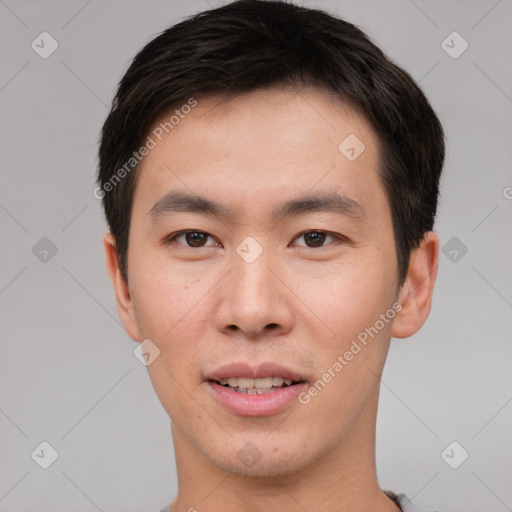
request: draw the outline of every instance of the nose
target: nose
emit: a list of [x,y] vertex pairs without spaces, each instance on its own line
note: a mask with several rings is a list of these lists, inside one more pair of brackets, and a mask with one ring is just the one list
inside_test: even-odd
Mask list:
[[283,282],[287,282],[286,273],[272,257],[269,251],[265,251],[253,262],[249,263],[237,254],[233,254],[233,265],[224,282],[220,296],[220,303],[216,313],[216,325],[218,330],[224,334],[233,335],[240,335],[255,340],[265,337],[282,335],[288,333],[292,328],[293,322],[292,305],[293,295]]

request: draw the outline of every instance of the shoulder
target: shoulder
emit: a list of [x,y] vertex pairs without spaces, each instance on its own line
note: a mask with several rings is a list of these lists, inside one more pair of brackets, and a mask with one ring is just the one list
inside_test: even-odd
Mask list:
[[382,491],[389,497],[395,501],[400,508],[401,508],[402,512],[440,512],[437,510],[422,510],[418,508],[406,494],[402,493],[398,494],[388,490]]

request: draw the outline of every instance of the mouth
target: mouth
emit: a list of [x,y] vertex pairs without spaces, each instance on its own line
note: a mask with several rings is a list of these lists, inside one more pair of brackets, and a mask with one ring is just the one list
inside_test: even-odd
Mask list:
[[292,406],[295,402],[300,403],[297,399],[298,395],[307,388],[307,379],[299,373],[278,364],[269,362],[254,366],[244,362],[227,364],[210,374],[205,376],[206,383],[212,394],[214,400],[230,412],[238,416],[267,416],[276,414]]
[[238,393],[249,395],[261,395],[275,392],[279,390],[303,383],[304,380],[297,381],[287,378],[276,376],[272,376],[270,377],[261,378],[243,377],[235,377],[223,378],[219,380],[210,380],[210,382],[214,383]]

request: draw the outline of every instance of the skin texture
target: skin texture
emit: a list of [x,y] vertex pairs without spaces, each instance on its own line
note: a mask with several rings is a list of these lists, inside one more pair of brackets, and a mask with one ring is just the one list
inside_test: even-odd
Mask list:
[[[417,331],[429,315],[440,247],[436,234],[430,231],[412,255],[406,283],[398,288],[396,273],[397,264],[390,207],[377,171],[378,139],[368,123],[349,107],[318,88],[300,91],[269,89],[246,94],[222,103],[214,96],[198,98],[198,105],[147,155],[141,165],[133,204],[128,257],[128,284],[121,278],[114,241],[108,232],[104,238],[107,266],[114,287],[119,315],[128,333],[136,341],[150,339],[162,353],[148,368],[155,391],[171,419],[180,490],[171,511],[266,511],[398,511],[398,507],[378,488],[375,464],[375,429],[379,384],[391,337],[408,337]],[[312,385],[348,350],[358,334],[374,324],[397,300],[402,308],[306,406],[294,400],[285,410],[268,417],[243,417],[230,412],[214,399],[203,376],[226,363],[276,361],[303,374]],[[273,206],[308,193],[334,191],[357,201],[365,210],[365,218],[358,220],[331,212],[312,212],[275,221],[269,217]],[[237,214],[226,219],[197,213],[172,213],[153,224],[149,212],[154,204],[170,191],[180,191],[208,198],[233,209]],[[365,152],[351,162],[337,148],[348,134],[355,134],[365,145]],[[256,239],[264,251],[249,265],[235,250],[248,235]],[[249,467],[236,456],[248,442],[257,447],[262,457]],[[166,243],[171,234],[188,229],[210,235],[191,248],[185,235]],[[302,234],[317,230],[344,236],[340,239],[328,236],[316,243]]]

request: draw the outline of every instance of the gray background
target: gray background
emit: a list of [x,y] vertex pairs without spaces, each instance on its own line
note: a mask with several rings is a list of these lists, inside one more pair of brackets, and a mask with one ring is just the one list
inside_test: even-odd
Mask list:
[[[1,161],[0,212],[1,232],[0,309],[1,370],[0,377],[0,511],[155,511],[175,498],[176,478],[169,419],[153,391],[146,369],[132,354],[137,344],[128,337],[117,318],[113,293],[105,268],[101,237],[106,229],[100,202],[93,197],[98,134],[117,84],[135,53],[164,28],[186,16],[222,3],[210,1],[46,1],[0,0],[0,149]],[[456,237],[441,256],[432,312],[423,329],[410,339],[393,341],[383,378],[378,423],[377,456],[380,487],[406,493],[421,507],[453,511],[512,511],[511,373],[512,241],[510,234],[512,204],[511,144],[512,140],[511,0],[450,1],[418,0],[369,1],[327,0],[301,2],[339,15],[363,28],[390,56],[420,82],[445,127],[449,146],[436,229],[443,246]],[[48,31],[60,46],[48,59],[42,59],[30,46],[42,31]],[[458,469],[451,469],[440,454],[455,440],[470,456]],[[440,45],[452,31],[458,31],[470,47],[455,60]],[[45,440],[60,456],[47,470],[42,469],[30,455]],[[36,244],[43,236],[51,240],[58,252],[44,255]],[[449,452],[452,464],[461,459],[461,447]],[[455,51],[462,42],[447,40]]]

